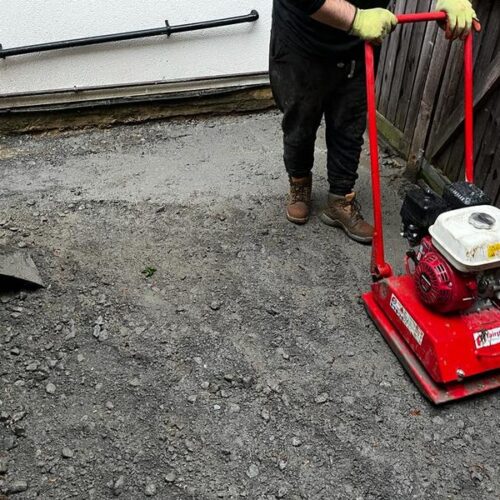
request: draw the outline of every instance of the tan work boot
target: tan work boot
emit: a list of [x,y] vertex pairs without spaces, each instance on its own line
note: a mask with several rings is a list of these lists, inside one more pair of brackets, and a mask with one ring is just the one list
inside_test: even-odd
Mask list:
[[296,224],[305,224],[309,218],[311,202],[312,180],[312,174],[307,177],[299,178],[290,177],[290,190],[287,202],[287,220]]
[[325,224],[343,229],[350,238],[360,243],[367,244],[371,244],[373,239],[374,228],[364,220],[360,210],[360,206],[356,199],[356,195],[354,192],[344,196],[335,195],[330,193],[327,205],[319,217]]

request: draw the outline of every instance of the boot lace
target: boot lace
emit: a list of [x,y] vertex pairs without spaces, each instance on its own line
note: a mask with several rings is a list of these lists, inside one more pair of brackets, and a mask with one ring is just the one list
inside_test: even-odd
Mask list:
[[295,203],[300,202],[308,203],[311,193],[311,187],[307,186],[291,186],[290,193],[290,199],[291,203]]
[[350,201],[345,199],[342,203],[342,209],[349,213],[354,223],[364,220],[363,216],[362,216],[360,203],[355,199]]

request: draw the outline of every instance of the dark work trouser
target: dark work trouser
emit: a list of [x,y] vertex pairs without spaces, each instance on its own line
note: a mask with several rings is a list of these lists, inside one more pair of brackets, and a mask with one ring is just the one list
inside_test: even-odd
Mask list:
[[284,136],[284,163],[289,176],[302,177],[308,176],[313,167],[316,136],[323,116],[325,116],[327,152],[327,169],[331,192],[340,195],[351,193],[358,177],[357,171],[366,127],[366,103],[365,70],[364,60],[332,62],[319,59],[307,58],[294,52],[273,33],[271,38],[270,59],[270,79],[274,97],[279,108],[284,113],[282,125]]

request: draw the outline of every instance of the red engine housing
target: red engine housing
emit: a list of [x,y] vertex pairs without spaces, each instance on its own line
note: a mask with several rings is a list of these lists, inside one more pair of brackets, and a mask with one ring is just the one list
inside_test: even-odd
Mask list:
[[473,306],[478,296],[477,281],[473,275],[462,273],[452,267],[433,245],[430,238],[426,237],[422,242],[417,258],[417,264],[413,275],[420,300],[430,308],[441,313],[448,313],[466,310]]

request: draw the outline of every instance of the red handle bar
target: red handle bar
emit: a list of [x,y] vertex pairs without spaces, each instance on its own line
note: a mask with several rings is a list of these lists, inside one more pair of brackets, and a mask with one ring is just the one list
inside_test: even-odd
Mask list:
[[444,12],[423,12],[425,13],[405,14],[397,15],[398,23],[403,24],[419,22],[440,21],[445,21],[447,18],[447,14]]
[[[365,45],[366,77],[368,120],[368,133],[370,141],[371,170],[373,198],[374,222],[374,234],[372,252],[372,276],[376,280],[392,276],[392,268],[385,260],[384,252],[383,229],[381,202],[381,191],[379,165],[375,80],[374,53],[372,44],[368,42]],[[474,141],[473,118],[473,36],[472,32],[465,38],[464,49],[464,75],[465,139],[465,181],[472,183],[474,179]],[[399,24],[435,21],[446,21],[447,15],[443,12],[431,12],[427,13],[405,14],[397,16]]]

